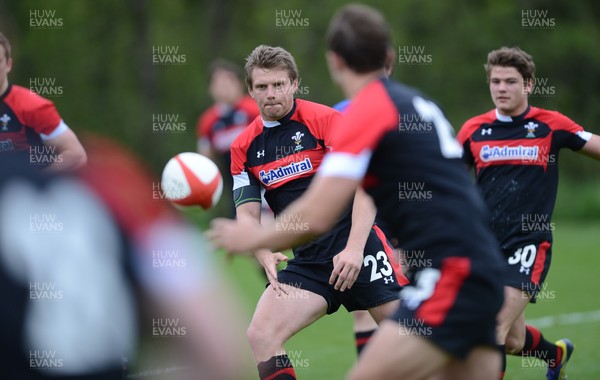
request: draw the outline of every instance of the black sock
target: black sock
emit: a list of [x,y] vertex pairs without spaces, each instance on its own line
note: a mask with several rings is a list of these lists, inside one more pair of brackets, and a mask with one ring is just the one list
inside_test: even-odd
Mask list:
[[500,350],[501,358],[502,358],[501,365],[500,380],[504,379],[504,377],[506,369],[507,361],[506,359],[505,344],[500,345],[500,344],[497,345],[499,352]]
[[524,346],[520,354],[524,356],[531,356],[546,361],[549,367],[554,368],[559,364],[562,358],[562,350],[556,345],[546,340],[538,329],[533,326],[526,325],[526,333]]
[[355,332],[355,341],[357,353],[357,355],[360,355],[364,347],[368,342],[373,334],[375,333],[376,329],[360,332]]
[[258,363],[257,368],[258,368],[259,376],[261,380],[296,380],[296,376],[291,362],[287,355],[285,354],[283,355],[279,355],[272,357],[267,361]]

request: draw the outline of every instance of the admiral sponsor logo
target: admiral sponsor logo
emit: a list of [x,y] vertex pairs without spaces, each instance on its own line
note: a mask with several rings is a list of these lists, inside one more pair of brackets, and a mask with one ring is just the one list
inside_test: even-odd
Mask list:
[[313,169],[313,165],[308,157],[306,159],[300,162],[292,162],[288,165],[284,166],[280,166],[276,169],[272,169],[268,171],[261,170],[259,173],[260,179],[265,185],[276,183],[284,180],[290,178],[300,175],[303,173],[309,172]]
[[515,147],[503,146],[494,146],[484,145],[480,152],[480,157],[484,162],[510,160],[518,159],[525,160],[534,160],[538,159],[539,146],[522,146],[520,145]]

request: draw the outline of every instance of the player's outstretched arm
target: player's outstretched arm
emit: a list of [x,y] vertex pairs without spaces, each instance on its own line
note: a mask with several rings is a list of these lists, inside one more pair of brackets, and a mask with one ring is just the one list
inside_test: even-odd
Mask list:
[[374,222],[376,214],[376,208],[371,198],[362,188],[358,188],[354,198],[352,214],[352,224],[348,240],[345,248],[333,258],[334,268],[330,277],[329,282],[337,290],[343,291],[351,288],[357,278],[362,266],[364,252],[364,248],[368,238]]
[[[231,252],[243,252],[263,248],[278,250],[293,247],[324,233],[331,227],[347,205],[359,184],[359,180],[345,178],[317,176],[312,182],[307,191],[280,214],[276,220],[267,224],[263,227],[243,221],[238,222],[220,218],[213,221],[207,234],[217,246],[221,247]],[[295,226],[302,226],[302,228],[295,228]]]
[[55,151],[60,160],[56,160],[52,164],[48,166],[47,170],[71,170],[76,169],[84,165],[87,161],[87,156],[85,151],[74,132],[70,129],[68,129],[58,136],[44,142],[45,145],[55,147]]
[[593,133],[591,137],[579,152],[588,156],[597,159],[595,160],[600,160],[600,136],[594,134]]

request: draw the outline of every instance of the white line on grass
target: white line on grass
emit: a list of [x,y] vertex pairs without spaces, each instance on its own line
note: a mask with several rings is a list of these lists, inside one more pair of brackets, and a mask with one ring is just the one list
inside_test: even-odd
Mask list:
[[544,317],[526,320],[527,324],[530,324],[539,328],[544,328],[553,326],[558,325],[569,325],[587,323],[600,321],[600,310],[594,310],[596,311],[580,312],[570,313]]
[[129,373],[126,377],[129,379],[141,378],[154,377],[156,376],[190,369],[190,367],[186,366],[180,366],[176,367],[170,367],[152,370],[148,370],[136,373],[130,374]]

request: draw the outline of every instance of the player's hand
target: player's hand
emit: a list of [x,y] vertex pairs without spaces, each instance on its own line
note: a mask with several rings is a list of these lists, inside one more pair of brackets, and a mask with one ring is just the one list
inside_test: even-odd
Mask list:
[[270,284],[278,296],[281,296],[288,293],[286,289],[282,288],[280,283],[278,282],[277,271],[277,267],[279,263],[289,260],[287,259],[289,258],[280,252],[272,252],[268,250],[258,250],[254,252],[254,255],[260,264],[264,269]]
[[206,236],[218,247],[222,248],[229,252],[236,253],[242,253],[250,251],[255,248],[255,238],[259,235],[261,228],[259,224],[222,218],[216,218],[211,223],[211,228],[206,232]]
[[337,290],[344,291],[350,289],[358,277],[363,263],[363,250],[358,250],[347,247],[332,258],[334,267],[328,283],[335,286],[333,287]]

